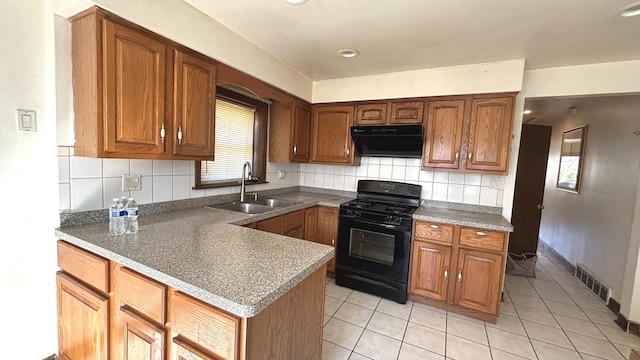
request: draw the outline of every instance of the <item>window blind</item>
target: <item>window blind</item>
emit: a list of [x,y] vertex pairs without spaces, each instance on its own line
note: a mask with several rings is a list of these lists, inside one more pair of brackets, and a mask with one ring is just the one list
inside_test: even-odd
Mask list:
[[240,179],[242,175],[242,166],[247,160],[252,164],[253,157],[254,119],[255,109],[220,99],[216,99],[215,134],[215,161],[201,161],[201,179],[202,183],[209,183],[223,180]]

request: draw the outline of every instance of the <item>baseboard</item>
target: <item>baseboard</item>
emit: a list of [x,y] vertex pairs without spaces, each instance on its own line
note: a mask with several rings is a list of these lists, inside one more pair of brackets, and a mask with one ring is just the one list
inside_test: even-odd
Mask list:
[[610,297],[607,306],[614,314],[619,314],[621,305],[614,298]]
[[617,317],[614,321],[621,329],[632,334],[634,334],[640,336],[640,324],[629,321],[623,314],[618,312]]
[[538,244],[538,250],[542,250],[545,255],[552,258],[561,264],[566,270],[572,274],[575,274],[576,269],[574,265],[568,261],[561,255],[558,253],[551,247],[543,241],[539,239]]

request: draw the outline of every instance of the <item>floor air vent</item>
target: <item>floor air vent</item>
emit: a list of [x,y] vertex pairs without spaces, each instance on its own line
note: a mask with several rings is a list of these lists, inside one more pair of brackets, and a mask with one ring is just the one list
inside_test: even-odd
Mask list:
[[597,296],[606,304],[607,304],[612,291],[610,287],[602,283],[594,278],[590,271],[585,268],[583,264],[577,264],[576,268],[575,277],[579,279],[583,283]]

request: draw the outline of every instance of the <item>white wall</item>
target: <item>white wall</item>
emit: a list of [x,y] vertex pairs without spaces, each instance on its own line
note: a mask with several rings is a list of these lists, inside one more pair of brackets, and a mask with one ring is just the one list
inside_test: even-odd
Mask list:
[[531,70],[525,72],[522,92],[528,98],[563,96],[572,96],[602,94],[612,94],[635,93],[640,91],[640,60],[632,61],[583,65]]
[[[545,209],[542,213],[540,238],[573,264],[582,263],[598,277],[613,288],[613,297],[619,300],[622,291],[625,268],[633,219],[640,172],[640,139],[631,133],[640,128],[636,117],[620,117],[626,115],[611,111],[614,98],[594,98],[584,102],[578,108],[578,115],[536,125],[553,125],[545,190]],[[581,189],[579,194],[556,190],[562,132],[586,123],[588,128]]]
[[[147,160],[123,159],[104,159],[73,156],[73,147],[58,146],[59,190],[59,210],[83,211],[107,208],[113,198],[123,196],[134,197],[139,204],[146,204],[224,194],[240,193],[240,186],[200,190],[192,190],[195,183],[195,161]],[[267,163],[267,184],[251,185],[247,187],[248,191],[256,191],[295,186],[299,185],[299,164],[285,164]],[[122,174],[135,174],[142,175],[141,190],[121,192],[121,178]],[[277,173],[279,169],[285,172],[284,178],[278,180]],[[238,163],[238,177],[240,177],[242,163]]]
[[318,81],[314,82],[313,91],[313,103],[411,97],[486,93],[509,92],[519,92],[522,87],[522,77],[524,69],[524,59],[499,62],[418,70]]
[[[0,209],[3,241],[0,263],[0,306],[3,310],[3,325],[0,329],[0,346],[3,359],[41,359],[57,351],[56,309],[55,290],[56,252],[53,230],[58,224],[57,210],[55,127],[54,86],[52,74],[54,51],[52,39],[53,18],[45,0],[3,0],[0,15],[0,47],[4,50],[0,59],[0,126],[0,185],[3,205]],[[33,133],[18,132],[15,109],[31,109],[37,112],[38,131]]]
[[362,157],[360,166],[347,166],[304,164],[300,164],[300,185],[305,186],[350,191],[355,192],[358,180],[364,179],[377,180],[386,180],[412,183],[422,186],[421,198],[426,199],[487,206],[502,206],[503,191],[505,180],[505,176],[486,175],[440,171],[425,171],[420,169],[420,159],[389,158],[373,157]]

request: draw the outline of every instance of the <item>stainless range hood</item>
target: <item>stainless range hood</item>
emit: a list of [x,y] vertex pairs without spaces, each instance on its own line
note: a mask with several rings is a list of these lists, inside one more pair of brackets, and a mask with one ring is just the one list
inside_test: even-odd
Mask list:
[[400,158],[421,158],[423,143],[423,129],[422,125],[390,125],[386,126],[351,126],[351,135],[358,153],[362,156],[397,157]]

